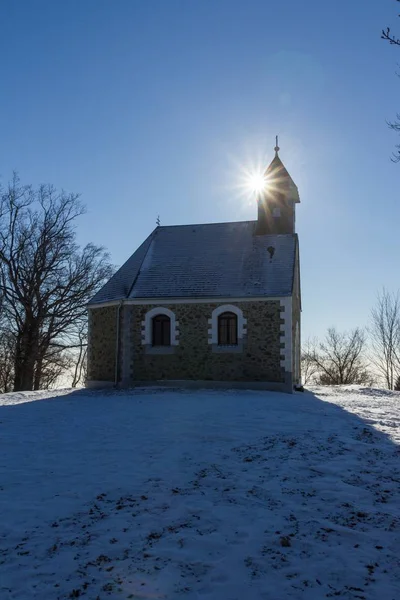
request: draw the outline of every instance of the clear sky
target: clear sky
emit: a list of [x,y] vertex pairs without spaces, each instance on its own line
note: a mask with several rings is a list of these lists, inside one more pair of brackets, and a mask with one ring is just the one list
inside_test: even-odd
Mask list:
[[340,0],[328,3],[317,0],[271,2],[264,0],[2,0],[0,7],[0,175],[6,181],[16,169],[25,183],[49,182],[68,191],[80,192],[89,212],[79,223],[79,241],[106,245],[116,266],[122,264],[154,227],[159,213],[163,225],[256,219],[256,205],[239,190],[242,169],[261,160],[267,166],[274,155],[275,135],[279,133],[280,155],[299,188],[301,201],[296,214],[301,253],[303,308],[303,337],[321,333],[332,324],[342,329],[366,324],[379,287],[400,288],[400,167],[389,160],[397,138],[384,124],[400,110],[400,79],[395,76],[400,50],[380,40],[380,30],[389,24],[400,33],[399,5],[393,0]]

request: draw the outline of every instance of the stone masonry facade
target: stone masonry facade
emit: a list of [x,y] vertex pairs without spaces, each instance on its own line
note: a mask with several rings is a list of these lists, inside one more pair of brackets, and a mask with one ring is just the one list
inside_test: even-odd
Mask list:
[[167,305],[174,312],[179,323],[179,344],[172,355],[147,355],[141,341],[141,324],[147,311],[155,305],[135,306],[132,325],[133,345],[134,351],[132,365],[133,379],[144,381],[162,380],[247,381],[261,381],[284,382],[284,376],[280,363],[281,344],[280,323],[280,301],[231,302],[242,310],[247,322],[247,334],[243,341],[242,353],[214,353],[208,341],[209,320],[214,309],[222,303],[198,303]]
[[[243,311],[243,316],[247,321],[246,332],[239,351],[215,352],[209,341],[209,321],[213,310],[223,303],[205,303],[128,305],[123,308],[121,320],[119,367],[120,377],[125,384],[132,384],[136,381],[181,380],[209,381],[272,382],[280,384],[285,382],[285,371],[282,365],[285,348],[282,326],[284,322],[284,309],[278,300],[231,302]],[[88,363],[88,380],[114,382],[115,368],[117,306],[90,309],[90,349]],[[153,354],[147,352],[142,342],[143,336],[143,322],[148,311],[159,306],[167,307],[174,312],[179,326],[179,342],[170,353]]]
[[113,382],[115,379],[116,337],[117,333],[117,326],[118,306],[110,306],[89,310],[89,334],[88,357],[88,381],[100,381]]
[[243,341],[243,347],[240,353],[229,352],[220,354],[212,352],[212,346],[208,342],[209,319],[213,310],[222,303],[176,304],[167,307],[174,312],[179,323],[179,345],[175,347],[173,354],[159,355],[146,354],[145,349],[141,342],[141,324],[147,311],[156,305],[135,306],[132,325],[133,346],[134,350],[132,365],[133,380],[150,381],[166,379],[179,380],[216,381],[265,381],[284,382],[284,374],[280,365],[281,343],[280,325],[281,321],[281,310],[279,301],[259,302],[232,302],[243,311],[243,315],[247,320],[247,334]]

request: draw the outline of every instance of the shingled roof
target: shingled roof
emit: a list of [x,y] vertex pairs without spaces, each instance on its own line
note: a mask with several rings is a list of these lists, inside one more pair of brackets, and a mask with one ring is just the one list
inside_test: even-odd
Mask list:
[[292,292],[297,238],[296,234],[268,235],[254,235],[256,221],[246,221],[210,224],[167,226],[158,226],[128,260],[92,299],[89,305],[126,299],[171,298],[231,298],[290,296]]

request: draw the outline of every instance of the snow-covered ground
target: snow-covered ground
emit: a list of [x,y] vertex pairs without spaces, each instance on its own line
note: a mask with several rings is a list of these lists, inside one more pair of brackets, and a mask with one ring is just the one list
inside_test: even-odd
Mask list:
[[317,599],[330,598],[396,600],[400,599],[400,394],[378,390],[351,388],[318,388],[291,396],[277,393],[234,391],[139,390],[128,392],[73,392],[8,394],[0,397],[0,599],[45,600],[76,598],[254,600]]

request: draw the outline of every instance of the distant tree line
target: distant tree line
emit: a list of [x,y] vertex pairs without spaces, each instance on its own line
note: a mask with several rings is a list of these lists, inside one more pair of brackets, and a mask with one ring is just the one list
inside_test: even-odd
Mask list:
[[84,376],[87,338],[87,324],[86,306],[88,301],[110,276],[112,271],[107,254],[102,247],[98,247],[90,243],[81,248],[76,241],[76,221],[85,212],[77,194],[59,192],[49,185],[42,185],[37,188],[21,184],[19,178],[15,175],[7,187],[0,186],[0,392],[43,389],[54,386],[61,376],[71,371],[71,385],[77,385]]
[[330,328],[322,341],[315,338],[307,340],[303,346],[302,353],[302,375],[304,385],[310,384],[331,385],[347,385],[352,384],[371,385],[377,383],[391,390],[400,390],[400,295],[391,293],[384,289],[378,296],[376,304],[371,311],[370,322],[366,329],[356,328],[347,332],[338,332],[336,328]]

